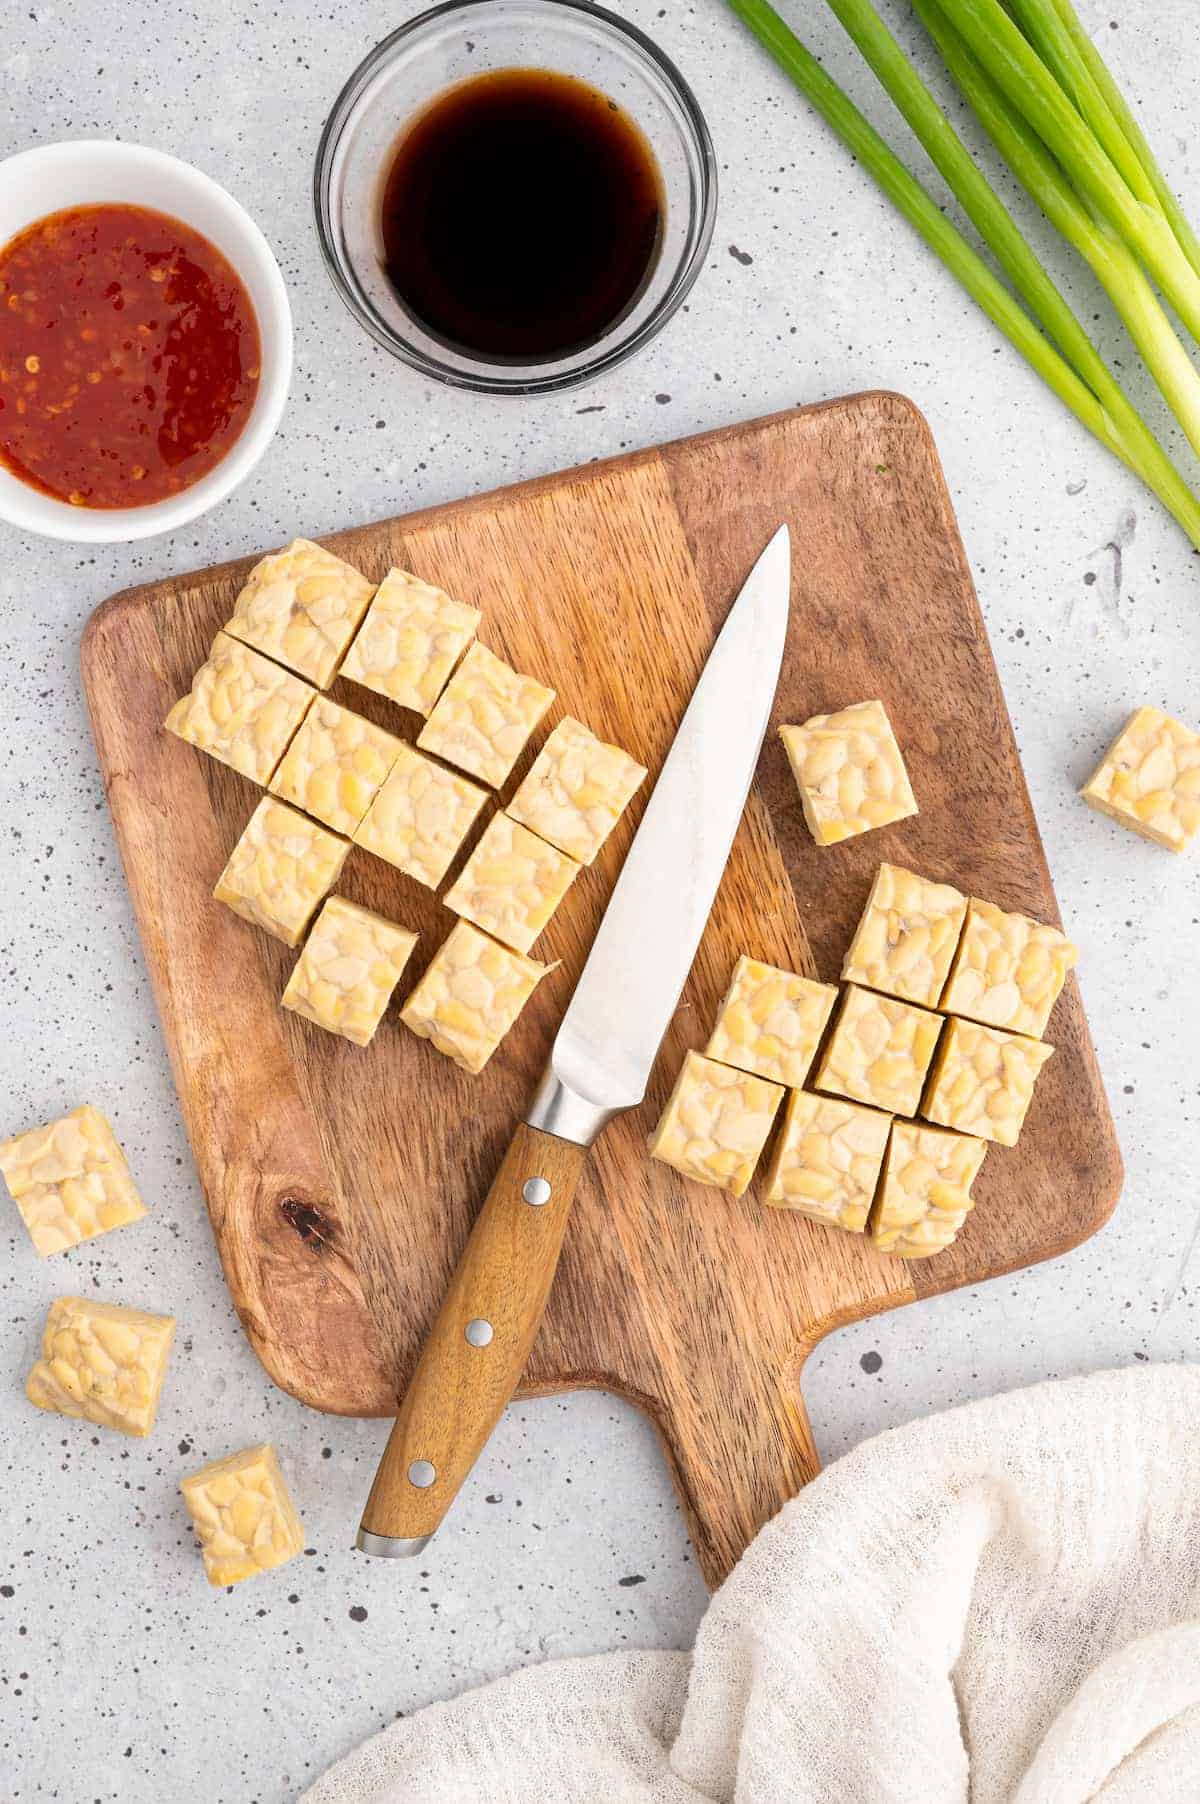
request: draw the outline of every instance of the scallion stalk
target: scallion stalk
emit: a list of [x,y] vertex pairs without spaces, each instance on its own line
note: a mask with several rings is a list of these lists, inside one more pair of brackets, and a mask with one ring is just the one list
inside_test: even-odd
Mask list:
[[1061,163],[1072,183],[1110,223],[1154,278],[1195,339],[1200,340],[1200,276],[1190,262],[1162,210],[1141,204],[1071,101],[999,0],[945,0],[943,10],[994,82]]
[[[1194,449],[1200,454],[1200,374],[1136,259],[1105,221],[1096,219],[1071,188],[1055,159],[991,80],[941,8],[941,0],[911,0],[915,9],[959,88],[1009,166],[1062,235],[1080,252],[1104,287]],[[1096,387],[1086,368],[1079,372]]]
[[[820,65],[767,0],[727,0],[731,7],[897,208],[994,323],[1088,430],[1147,483],[1180,524],[1194,545],[1200,548],[1200,503],[1111,377],[1107,381],[1116,406],[1105,404],[1048,339],[847,96]],[[1041,289],[1033,273],[1037,260],[1026,244],[1028,290]]]
[[1200,274],[1200,241],[1160,169],[1151,147],[1102,57],[1084,28],[1069,0],[1052,0],[1057,12],[1083,65],[1135,153],[1153,188],[1159,203],[1190,263]]

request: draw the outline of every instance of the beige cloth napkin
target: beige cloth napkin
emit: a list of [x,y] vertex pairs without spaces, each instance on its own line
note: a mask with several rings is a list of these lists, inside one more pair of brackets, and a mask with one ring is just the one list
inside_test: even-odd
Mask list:
[[905,1804],[1192,1804],[1200,1799],[1200,1367],[1150,1367],[1052,1383],[965,1407],[876,1437],[833,1465],[763,1530],[707,1610],[692,1654],[622,1654],[546,1664],[396,1723],[337,1766],[306,1794],[306,1804]]

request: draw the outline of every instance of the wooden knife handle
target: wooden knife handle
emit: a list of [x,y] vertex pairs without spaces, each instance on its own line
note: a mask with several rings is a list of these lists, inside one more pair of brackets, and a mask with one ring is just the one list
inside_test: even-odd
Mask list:
[[402,1556],[419,1552],[444,1517],[519,1382],[545,1309],[586,1148],[524,1124],[519,1126],[477,1220],[404,1397],[366,1505],[357,1543],[366,1552]]

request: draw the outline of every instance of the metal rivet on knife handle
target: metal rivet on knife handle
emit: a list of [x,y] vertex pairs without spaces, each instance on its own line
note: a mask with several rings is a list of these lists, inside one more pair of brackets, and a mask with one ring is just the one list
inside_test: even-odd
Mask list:
[[545,1178],[540,1176],[535,1176],[526,1181],[523,1188],[522,1194],[526,1203],[535,1207],[544,1206],[550,1199],[552,1192],[551,1186]]
[[437,1477],[436,1468],[428,1459],[416,1459],[408,1466],[408,1478],[410,1483],[417,1488],[424,1489],[432,1485]]
[[483,1318],[475,1318],[468,1323],[465,1329],[465,1338],[472,1347],[479,1348],[486,1348],[492,1340],[494,1331],[491,1323]]

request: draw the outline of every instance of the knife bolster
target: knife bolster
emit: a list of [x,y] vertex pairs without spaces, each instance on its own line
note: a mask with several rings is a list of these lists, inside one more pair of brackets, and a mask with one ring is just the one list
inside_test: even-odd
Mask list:
[[555,1074],[552,1067],[547,1067],[533,1098],[525,1118],[527,1125],[584,1148],[590,1147],[604,1127],[621,1110],[596,1103],[574,1090]]

